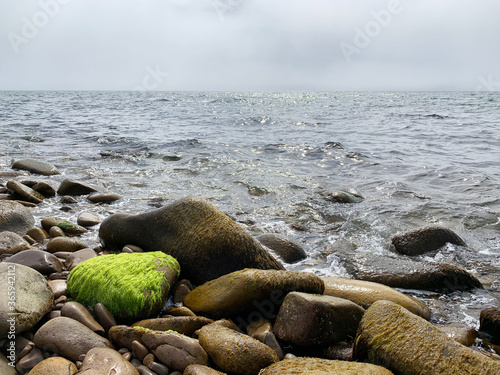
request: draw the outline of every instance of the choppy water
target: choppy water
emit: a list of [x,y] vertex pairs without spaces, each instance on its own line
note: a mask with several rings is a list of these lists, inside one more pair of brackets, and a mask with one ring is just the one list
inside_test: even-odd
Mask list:
[[[54,163],[63,174],[49,179],[55,184],[67,177],[103,187],[127,197],[119,203],[109,206],[89,206],[82,197],[74,212],[62,213],[56,198],[44,202],[36,213],[37,217],[57,214],[74,220],[80,209],[91,207],[104,217],[118,210],[138,213],[186,196],[204,197],[240,222],[251,233],[281,233],[302,244],[310,255],[309,259],[288,268],[305,269],[320,275],[347,275],[342,262],[332,249],[342,243],[351,243],[357,256],[374,253],[382,257],[396,256],[387,249],[392,236],[399,232],[430,224],[442,225],[456,231],[469,245],[468,249],[449,246],[425,259],[459,265],[476,275],[486,285],[486,291],[458,292],[442,296],[429,293],[419,293],[435,314],[435,321],[460,321],[476,328],[481,308],[500,305],[500,258],[500,94],[487,92],[367,93],[234,93],[100,92],[1,92],[0,97],[0,170],[9,170],[12,160],[29,157],[40,158]],[[361,204],[340,205],[329,202],[322,195],[339,190],[355,191],[366,198]],[[96,231],[88,236],[96,241]]]

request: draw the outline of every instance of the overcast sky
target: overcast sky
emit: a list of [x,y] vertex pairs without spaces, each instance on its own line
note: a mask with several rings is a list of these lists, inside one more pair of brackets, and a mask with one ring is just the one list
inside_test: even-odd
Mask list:
[[78,90],[228,90],[253,91],[319,90],[500,90],[500,0],[391,0],[387,1],[335,0],[0,0],[0,89],[42,90],[47,89]]

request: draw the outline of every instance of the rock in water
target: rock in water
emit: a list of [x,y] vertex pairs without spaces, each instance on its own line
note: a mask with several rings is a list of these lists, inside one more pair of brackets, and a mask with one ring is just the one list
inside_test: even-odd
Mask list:
[[455,233],[451,230],[446,228],[435,226],[430,226],[411,231],[392,237],[392,243],[395,247],[396,251],[402,254],[411,256],[423,254],[438,249],[448,243],[449,243],[461,246],[465,246],[465,242]]
[[272,250],[276,253],[287,263],[294,263],[307,258],[307,254],[301,246],[285,237],[279,235],[273,234],[265,234],[258,237],[259,242],[266,246]]
[[427,320],[431,318],[431,313],[428,307],[422,302],[416,299],[406,295],[392,288],[382,284],[365,281],[356,280],[334,277],[326,277],[321,279],[325,282],[325,290],[324,294],[340,298],[344,298],[352,301],[366,309],[377,300],[388,300],[398,304]]
[[29,172],[48,176],[60,174],[60,173],[55,166],[47,162],[41,160],[33,159],[22,159],[24,160],[19,160],[15,162],[12,166],[13,169],[17,169],[29,171]]
[[57,194],[62,195],[69,195],[71,196],[84,195],[92,193],[97,192],[97,189],[79,182],[73,181],[66,178],[60,185],[57,191]]
[[0,232],[5,231],[10,231],[15,233],[19,235],[24,235],[29,229],[33,227],[35,222],[34,218],[29,209],[25,207],[21,204],[16,202],[11,202],[0,200]]
[[44,196],[27,186],[17,181],[12,180],[8,181],[6,185],[9,190],[10,191],[19,196],[21,200],[38,204],[42,202],[44,198]]
[[171,287],[176,281],[180,271],[178,261],[166,254],[160,251],[147,253],[124,253],[116,255],[105,255],[89,259],[81,263],[72,270],[68,279],[67,289],[73,299],[87,306],[93,306],[98,303],[103,303],[116,318],[130,320],[146,319],[150,316],[156,316],[163,307]]
[[[31,268],[17,264],[5,262],[0,262],[0,285],[2,285],[0,296],[0,338],[7,337],[13,326],[17,334],[30,329],[41,320],[44,315],[51,310],[54,298],[54,295],[43,276],[38,272]],[[10,325],[13,318],[14,325]]]
[[489,375],[500,374],[500,363],[460,344],[449,338],[435,326],[398,305],[388,301],[376,301],[366,312],[360,324],[355,342],[354,357],[359,360],[367,360],[373,363],[381,364],[399,374],[435,375],[469,374],[474,375]]
[[245,268],[274,269],[283,269],[281,263],[277,260],[235,222],[211,204],[203,200],[187,198],[153,211],[137,215],[115,214],[103,221],[100,227],[99,234],[104,247],[114,249],[121,249],[126,245],[132,244],[140,247],[147,251],[162,251],[175,257],[180,263],[184,277],[198,285],[226,274]]
[[292,374],[299,375],[304,374],[325,375],[329,374],[340,375],[393,375],[392,372],[382,367],[371,364],[334,360],[330,360],[315,358],[293,358],[278,362],[263,370],[258,374],[263,375],[273,375]]

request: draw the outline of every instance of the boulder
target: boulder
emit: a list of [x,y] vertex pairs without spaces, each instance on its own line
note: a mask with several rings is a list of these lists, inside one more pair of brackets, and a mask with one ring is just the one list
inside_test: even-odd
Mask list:
[[52,352],[56,353],[72,361],[77,361],[82,354],[86,354],[90,349],[98,347],[107,348],[113,348],[111,342],[105,338],[100,336],[81,323],[73,319],[66,317],[58,317],[48,321],[36,332],[33,340],[37,347]]
[[43,175],[47,176],[56,175],[60,174],[60,173],[55,166],[45,161],[36,159],[24,159],[22,160],[18,160],[13,163],[12,168],[15,169],[25,170],[31,173]]
[[500,308],[495,307],[482,310],[480,314],[480,332],[486,334],[489,341],[495,344],[500,345]]
[[6,186],[7,186],[8,190],[18,196],[21,200],[33,203],[38,204],[42,202],[44,198],[44,196],[25,185],[17,181],[12,180],[7,182]]
[[198,285],[226,274],[248,267],[264,269],[283,269],[282,265],[267,251],[235,222],[207,201],[187,198],[161,208],[138,215],[114,214],[103,221],[100,227],[99,234],[101,241],[106,248],[118,250],[129,244],[138,246],[147,251],[163,251],[175,257],[180,263],[184,277]]
[[255,339],[249,336],[219,325],[212,324],[203,327],[199,332],[199,342],[216,365],[224,371],[239,375],[257,375],[260,370],[274,363],[280,361],[275,351],[266,345]]
[[128,361],[118,352],[110,348],[97,347],[89,350],[86,354],[79,372],[86,375],[115,375],[113,374],[122,375],[139,375],[139,373],[133,365]]
[[465,246],[465,242],[455,233],[449,229],[437,226],[429,226],[399,234],[392,238],[392,243],[395,247],[396,251],[402,254],[411,256],[423,254],[440,248],[447,243],[449,243],[461,246]]
[[347,271],[356,279],[380,283],[395,288],[425,290],[443,292],[463,290],[469,290],[475,288],[483,288],[479,280],[465,270],[456,266],[431,262],[419,262],[411,259],[399,257],[394,258],[390,257],[382,257],[374,255],[363,254],[363,257],[355,256],[350,256],[344,264]]
[[13,263],[20,264],[34,269],[44,275],[50,275],[51,273],[55,273],[62,272],[63,266],[61,262],[57,257],[52,254],[45,251],[37,250],[26,250],[9,257],[8,262]]
[[313,274],[299,271],[262,270],[254,269],[245,269],[221,277],[203,284],[195,289],[185,297],[184,304],[195,313],[217,318],[229,317],[257,310],[267,318],[272,318],[288,292],[297,291],[318,294],[322,294],[324,290],[323,280]]
[[64,358],[60,357],[50,357],[38,363],[29,373],[29,375],[73,375],[77,373],[78,369],[74,363]]
[[357,304],[366,309],[377,300],[388,300],[398,304],[427,320],[431,318],[431,313],[428,307],[422,302],[416,299],[406,295],[392,288],[382,284],[372,282],[334,277],[324,277],[322,279],[325,285],[325,290],[324,294],[335,297],[347,299]]
[[0,262],[0,284],[2,287],[0,293],[0,339],[6,337],[11,333],[14,328],[16,333],[20,333],[28,330],[35,326],[52,307],[54,296],[44,277],[38,272],[31,268],[17,264],[5,262]]
[[66,195],[73,196],[91,194],[89,193],[97,192],[97,189],[94,188],[85,184],[67,179],[65,179],[60,185],[57,191],[57,194],[62,195]]
[[500,373],[500,361],[494,361],[485,356],[454,341],[430,323],[398,305],[388,301],[376,301],[366,312],[360,324],[355,342],[354,358],[358,360],[381,364],[398,374],[410,374],[443,375],[454,374],[491,375]]
[[289,263],[294,263],[307,258],[307,254],[301,246],[285,237],[274,234],[265,234],[258,237],[257,238],[262,244],[275,252],[284,262]]
[[189,336],[193,335],[193,333],[205,325],[212,323],[214,322],[210,319],[202,317],[180,316],[168,316],[166,317],[143,320],[135,323],[131,326],[139,326],[141,327],[159,331],[167,331],[171,330]]
[[19,203],[0,200],[0,232],[7,231],[13,232],[19,235],[23,235],[31,228],[32,228],[35,222],[34,218],[30,210]]
[[68,291],[74,300],[88,306],[93,306],[97,303],[102,303],[108,308],[115,318],[129,320],[143,319],[158,315],[164,305],[169,293],[171,285],[175,284],[180,271],[178,262],[170,256],[162,252],[151,252],[149,253],[125,253],[114,255],[105,255],[89,259],[81,263],[72,270],[68,279]]
[[31,248],[30,244],[17,234],[13,232],[5,231],[0,233],[0,255],[5,254],[16,254],[24,250]]
[[328,346],[339,342],[355,335],[360,321],[364,313],[364,309],[355,303],[345,299],[323,295],[315,295],[296,292],[292,292],[287,295],[280,309],[275,323],[274,330],[277,337],[282,340],[296,345],[305,346]]
[[303,374],[325,375],[329,374],[342,375],[393,375],[392,372],[382,367],[371,364],[334,360],[330,360],[315,358],[304,358],[299,358],[286,359],[272,365],[261,371],[259,375],[271,375],[294,374],[298,375]]
[[198,341],[187,336],[172,331],[168,332],[152,331],[146,331],[142,336],[140,340],[148,350],[152,352],[160,362],[172,369],[182,371],[188,366],[192,364],[196,364],[207,365],[208,361],[207,354]]

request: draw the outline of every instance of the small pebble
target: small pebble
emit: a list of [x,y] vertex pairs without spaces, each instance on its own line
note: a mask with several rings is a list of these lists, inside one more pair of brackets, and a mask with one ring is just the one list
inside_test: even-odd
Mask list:
[[128,361],[130,361],[132,357],[132,353],[128,352],[123,354],[122,353],[123,358],[127,360]]
[[[146,365],[147,365],[144,361],[146,356],[150,355],[149,351],[143,344],[136,340],[133,340],[131,344],[132,348],[132,352],[134,356]],[[154,361],[154,357],[153,355],[153,359]]]
[[17,362],[15,369],[21,374],[26,374],[34,367],[40,362],[44,360],[44,356],[41,350],[35,347],[31,350],[29,354],[25,356]]

